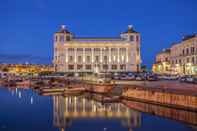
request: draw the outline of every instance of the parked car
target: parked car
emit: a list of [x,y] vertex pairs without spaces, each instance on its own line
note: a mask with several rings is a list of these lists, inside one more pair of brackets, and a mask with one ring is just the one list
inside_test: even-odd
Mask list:
[[184,76],[180,78],[179,81],[182,82],[192,83],[197,84],[197,77],[193,76]]
[[192,83],[197,84],[197,77],[195,77],[194,76],[193,81]]
[[119,75],[115,75],[111,78],[115,80],[120,80],[121,77]]
[[158,79],[159,78],[155,75],[148,75],[147,78],[148,81],[157,81]]
[[179,76],[177,75],[159,75],[158,78],[162,80],[178,80],[179,78]]
[[135,78],[135,80],[140,81],[142,81],[146,80],[146,77],[142,75],[137,75]]

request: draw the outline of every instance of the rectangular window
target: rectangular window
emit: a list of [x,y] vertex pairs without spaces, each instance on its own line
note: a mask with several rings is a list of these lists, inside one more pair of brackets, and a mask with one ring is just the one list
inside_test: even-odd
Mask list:
[[95,56],[95,62],[99,62],[99,56]]
[[126,48],[120,48],[120,52],[126,52]]
[[86,56],[86,62],[90,63],[89,62],[91,61],[91,57],[90,56]]
[[86,70],[91,70],[91,65],[86,65]]
[[82,70],[83,69],[83,65],[77,65],[77,70]]
[[106,56],[104,56],[104,62],[107,62],[108,57]]
[[116,70],[117,69],[117,65],[112,65],[112,70]]
[[60,35],[60,42],[64,42],[64,35]]
[[94,48],[94,51],[100,51],[100,48]]
[[69,56],[69,62],[73,62],[73,56]]
[[58,36],[55,36],[55,40],[57,43],[58,39]]
[[81,63],[82,61],[82,56],[78,56],[78,62]]
[[70,41],[70,36],[66,36],[66,41]]
[[185,54],[185,50],[183,48],[182,52],[183,56]]
[[117,52],[117,48],[111,48],[111,52]]
[[108,70],[108,65],[106,64],[104,64],[103,67],[104,70]]
[[85,48],[85,51],[91,51],[91,48]]
[[183,63],[182,62],[180,58],[179,60],[179,64]]
[[121,71],[122,70],[126,70],[126,66],[127,65],[123,64],[121,65],[120,66]]
[[137,34],[136,39],[137,43],[139,40],[139,36]]
[[70,70],[74,70],[74,65],[68,65],[68,69]]
[[74,51],[74,48],[68,48],[68,51]]
[[190,61],[189,57],[188,59],[187,57],[187,63],[191,62]]
[[83,51],[83,48],[77,48],[77,51]]
[[192,58],[192,62],[194,65],[195,61],[195,58],[193,56]]
[[186,49],[186,53],[188,56],[189,52],[189,48]]
[[129,38],[129,41],[134,41],[134,36],[132,34]]
[[191,47],[191,53],[193,54],[195,50],[195,48],[193,47]]

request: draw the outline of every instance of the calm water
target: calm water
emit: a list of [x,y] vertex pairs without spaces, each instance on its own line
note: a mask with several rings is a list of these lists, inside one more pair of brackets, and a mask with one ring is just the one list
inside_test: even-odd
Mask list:
[[194,125],[187,124],[177,121],[169,119],[163,117],[155,116],[145,113],[139,112],[129,108],[121,103],[106,104],[95,101],[96,95],[90,99],[88,95],[75,97],[75,96],[64,97],[56,96],[40,96],[35,92],[29,89],[17,89],[9,90],[4,88],[0,88],[0,131],[62,131],[66,130],[73,131],[129,131],[138,131],[192,131],[197,129]]

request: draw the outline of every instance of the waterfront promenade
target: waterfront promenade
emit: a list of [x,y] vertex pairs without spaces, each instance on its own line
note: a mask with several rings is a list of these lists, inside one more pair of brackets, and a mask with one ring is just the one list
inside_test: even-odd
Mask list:
[[177,93],[190,95],[194,95],[197,96],[197,84],[183,83],[182,83],[178,81],[161,80],[157,81],[125,81],[119,80],[121,81],[115,81],[115,84],[123,85],[129,87],[133,87],[137,86],[143,88],[154,89],[159,90],[172,92]]

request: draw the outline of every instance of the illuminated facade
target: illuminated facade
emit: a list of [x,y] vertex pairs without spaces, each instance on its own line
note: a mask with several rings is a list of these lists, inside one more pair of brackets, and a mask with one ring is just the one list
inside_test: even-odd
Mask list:
[[53,96],[53,122],[54,126],[58,128],[62,131],[66,128],[68,128],[72,126],[72,121],[80,119],[92,119],[92,120],[100,118],[109,120],[114,119],[112,120],[117,119],[121,122],[123,127],[127,128],[130,131],[131,131],[133,127],[140,127],[141,123],[141,115],[139,112],[132,110],[120,103],[104,104],[103,103],[81,97],[71,96],[65,97],[57,96]]
[[134,31],[132,26],[129,26],[126,32],[120,34],[120,37],[116,38],[80,38],[76,37],[63,26],[62,26],[59,32],[56,32],[54,36],[54,57],[53,61],[56,71],[61,72],[79,72],[77,73],[84,72],[135,72],[140,71],[141,56],[140,55],[140,35],[138,32]]
[[164,49],[163,51],[158,54],[157,54],[156,58],[156,62],[153,66],[153,72],[162,73],[166,73],[167,75],[170,71],[170,49]]
[[49,65],[41,65],[25,64],[0,64],[0,70],[6,70],[4,69],[8,70],[6,72],[17,74],[26,73],[26,74],[30,73],[34,73],[47,72],[54,72],[54,70],[53,66]]
[[[184,37],[182,41],[179,43],[175,44],[174,43],[170,49],[170,56],[168,62],[169,60],[170,66],[169,64],[170,70],[170,72],[173,74],[177,74],[184,75],[182,74],[191,75],[197,75],[197,35],[195,34],[196,35],[188,36]],[[159,63],[158,65],[157,62],[153,65],[153,71],[159,73],[157,72],[165,73],[160,69],[159,68]]]
[[172,71],[179,74],[197,74],[197,35],[192,35],[194,36],[186,37],[184,38],[181,43],[173,45],[171,48],[171,61],[170,59]]

